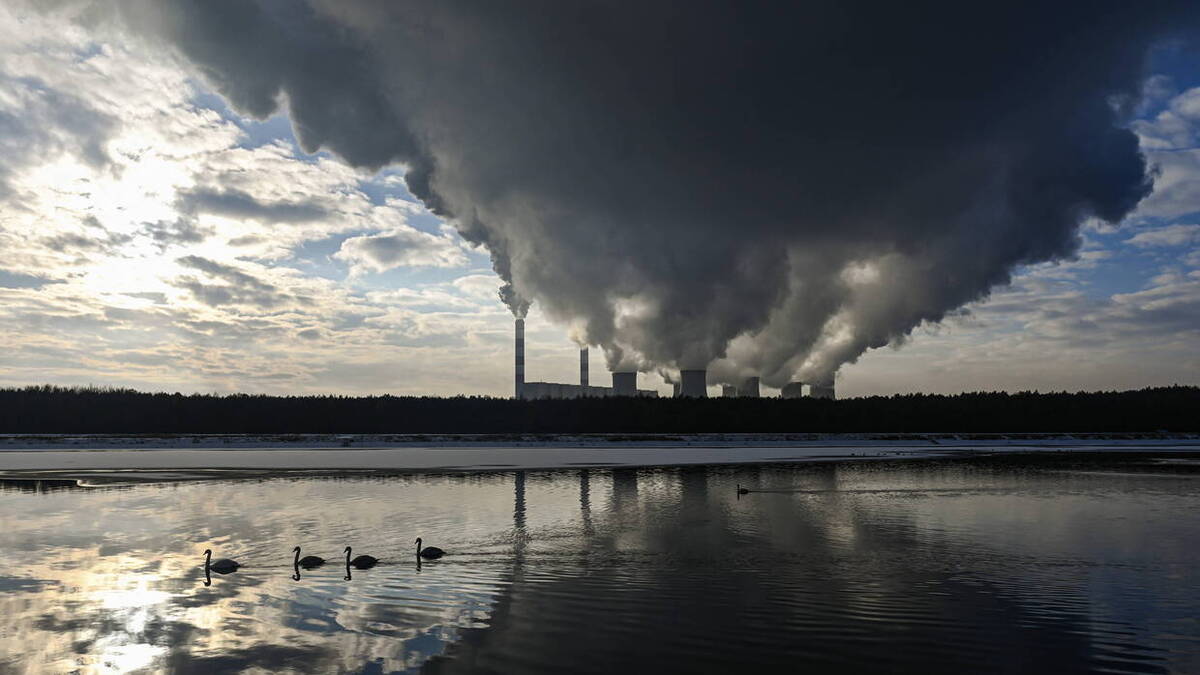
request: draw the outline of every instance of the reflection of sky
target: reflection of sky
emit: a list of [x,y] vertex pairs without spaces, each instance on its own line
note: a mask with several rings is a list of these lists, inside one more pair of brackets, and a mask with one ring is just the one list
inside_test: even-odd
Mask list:
[[[1200,665],[1194,609],[1198,598],[1194,548],[1197,498],[1192,478],[1017,471],[927,463],[906,465],[653,471],[536,473],[524,475],[238,481],[41,492],[0,490],[0,547],[23,564],[0,577],[0,670],[114,672],[149,667],[183,672],[254,667],[315,672],[350,671],[561,670],[584,653],[595,656],[578,668],[600,672],[637,664],[782,667],[784,663],[906,669],[935,658],[946,670],[974,666],[997,669],[1044,666],[1188,671]],[[201,552],[240,560],[246,568],[202,586]],[[347,544],[385,561],[344,581],[340,550]],[[415,536],[452,551],[447,559],[417,567],[412,555]],[[293,580],[291,546],[332,561]],[[733,484],[781,490],[735,497]]]

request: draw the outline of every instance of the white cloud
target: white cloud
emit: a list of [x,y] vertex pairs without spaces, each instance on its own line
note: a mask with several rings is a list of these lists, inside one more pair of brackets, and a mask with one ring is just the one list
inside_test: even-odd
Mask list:
[[1141,139],[1142,147],[1149,150],[1165,150],[1192,147],[1197,139],[1197,124],[1200,120],[1200,88],[1193,88],[1178,95],[1168,101],[1166,108],[1159,112],[1154,118],[1134,121],[1132,127]]
[[452,285],[465,295],[475,299],[485,301],[490,303],[497,298],[498,290],[500,284],[498,278],[494,274],[489,273],[485,274],[472,274],[460,277],[453,281]]
[[1195,150],[1151,151],[1147,153],[1151,164],[1156,168],[1158,174],[1155,178],[1153,193],[1140,204],[1130,220],[1153,218],[1168,220],[1200,212],[1200,148]]
[[374,235],[352,237],[345,240],[334,257],[349,264],[355,273],[370,272],[382,272],[402,266],[419,267],[459,267],[467,264],[468,260],[459,243],[447,236],[437,236],[411,228],[397,229]]
[[1125,243],[1141,248],[1181,246],[1200,243],[1200,225],[1194,224],[1176,224],[1143,231],[1128,239]]
[[[500,353],[511,345],[494,337],[512,326],[498,300],[473,297],[446,279],[388,291],[358,290],[339,278],[315,276],[294,256],[303,247],[359,233],[344,245],[340,256],[356,267],[382,270],[402,263],[447,268],[469,263],[462,243],[450,229],[430,235],[410,227],[408,218],[428,216],[421,205],[394,197],[404,189],[393,170],[374,179],[326,156],[305,156],[284,139],[252,147],[240,125],[196,104],[198,77],[167,54],[114,35],[89,34],[53,16],[18,11],[6,3],[0,11],[0,114],[22,123],[0,127],[0,178],[12,190],[0,193],[0,342],[0,384],[89,382],[172,390],[454,393],[465,391],[505,393],[510,383]],[[331,252],[317,246],[309,262],[328,265]],[[471,371],[465,379],[446,375]],[[368,381],[354,373],[375,373]]]

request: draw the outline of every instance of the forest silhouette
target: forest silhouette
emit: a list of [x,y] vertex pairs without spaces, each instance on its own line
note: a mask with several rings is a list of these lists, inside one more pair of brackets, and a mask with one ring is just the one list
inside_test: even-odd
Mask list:
[[0,390],[0,433],[38,434],[43,433],[458,433],[469,434],[516,433],[868,433],[1127,433],[1200,431],[1200,386],[1175,386],[1116,392],[1068,393],[966,393],[955,395],[908,394],[835,400],[759,398],[674,399],[670,398],[604,398],[526,401],[492,397],[292,396],[145,393],[129,389],[34,386]]

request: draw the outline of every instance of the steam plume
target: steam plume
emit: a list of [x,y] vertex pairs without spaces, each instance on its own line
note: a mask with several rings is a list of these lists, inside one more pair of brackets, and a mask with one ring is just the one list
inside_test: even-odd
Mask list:
[[828,378],[841,365],[1007,283],[1014,266],[1070,256],[1078,249],[1077,228],[1083,219],[1120,220],[1151,188],[1135,136],[1120,126],[1136,99],[1147,50],[1157,39],[1188,37],[1197,21],[1196,2],[860,2],[574,2],[415,0],[144,0],[116,4],[127,25],[173,43],[239,111],[263,118],[285,105],[305,149],[329,149],[357,167],[407,166],[409,189],[434,211],[451,219],[468,240],[486,246],[504,283],[500,297],[520,317],[534,300],[553,318],[579,326],[586,342],[604,347],[610,365],[645,369],[705,368],[731,383],[756,373],[768,385]]

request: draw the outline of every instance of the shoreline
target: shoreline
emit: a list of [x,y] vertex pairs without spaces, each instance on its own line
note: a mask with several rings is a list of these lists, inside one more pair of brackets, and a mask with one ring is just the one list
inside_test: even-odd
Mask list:
[[195,449],[273,449],[492,448],[601,448],[710,447],[727,448],[880,446],[973,448],[982,445],[1064,446],[1126,444],[1193,444],[1200,448],[1200,433],[1143,432],[1139,433],[932,433],[855,433],[833,434],[811,433],[780,434],[776,433],[534,434],[105,434],[0,434],[0,452],[46,450],[74,451]]
[[678,440],[620,437],[531,439],[519,444],[492,438],[467,443],[464,437],[440,437],[434,442],[418,443],[413,437],[389,437],[393,445],[382,444],[379,436],[332,437],[363,445],[329,445],[330,436],[315,436],[281,445],[275,436],[207,437],[217,445],[203,448],[194,436],[180,437],[167,444],[165,437],[113,437],[65,436],[57,438],[0,436],[0,478],[54,478],[179,480],[247,475],[296,475],[362,473],[473,473],[726,465],[785,464],[850,461],[940,459],[1017,455],[1153,454],[1160,455],[1200,455],[1200,438],[1194,435],[1142,438],[1087,438],[1021,434],[1021,438],[1002,435],[987,441],[940,435],[915,435],[899,439],[864,436],[815,438],[806,441],[772,435],[697,435]]

